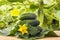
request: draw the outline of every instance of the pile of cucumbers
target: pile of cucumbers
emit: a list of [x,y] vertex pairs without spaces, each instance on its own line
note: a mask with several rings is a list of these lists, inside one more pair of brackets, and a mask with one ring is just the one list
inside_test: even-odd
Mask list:
[[37,18],[36,14],[32,13],[25,13],[21,15],[20,18],[21,22],[20,20],[20,25],[27,24],[28,30],[30,34],[31,35],[35,35],[41,32],[42,30],[39,25],[41,23],[37,20],[35,19]]

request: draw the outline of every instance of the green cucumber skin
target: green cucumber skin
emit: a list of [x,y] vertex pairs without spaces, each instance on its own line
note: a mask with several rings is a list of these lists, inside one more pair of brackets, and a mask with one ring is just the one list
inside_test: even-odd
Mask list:
[[37,20],[35,20],[28,23],[29,24],[32,26],[37,26],[41,23]]
[[21,14],[20,20],[35,20],[37,16],[34,14],[23,14],[22,16]]
[[23,25],[24,24],[28,24],[32,26],[37,26],[41,23],[37,20],[26,20],[22,21],[19,23]]

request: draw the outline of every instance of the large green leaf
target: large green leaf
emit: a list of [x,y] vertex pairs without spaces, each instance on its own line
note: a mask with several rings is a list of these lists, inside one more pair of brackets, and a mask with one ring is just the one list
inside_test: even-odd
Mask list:
[[0,30],[0,34],[7,35],[9,35],[11,30],[12,30],[12,27],[7,28],[2,30]]
[[7,28],[6,28],[2,30],[0,30],[0,34],[3,35],[12,35],[10,34],[14,35],[17,30],[17,27],[9,27]]
[[34,11],[37,9],[38,9],[38,5],[32,4],[31,3],[30,8],[33,12]]
[[60,11],[56,11],[58,12],[55,14],[56,17],[59,21],[59,29],[60,27]]
[[57,17],[60,21],[60,11],[57,11],[56,15],[55,13],[56,19]]
[[53,37],[57,37],[58,35],[53,31],[49,31],[47,35],[45,36]]

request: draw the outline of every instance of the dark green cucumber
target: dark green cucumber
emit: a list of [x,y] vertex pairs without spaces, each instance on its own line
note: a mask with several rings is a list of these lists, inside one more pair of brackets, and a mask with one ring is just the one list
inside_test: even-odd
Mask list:
[[28,24],[32,26],[37,26],[41,23],[37,20],[23,20],[25,21],[21,21],[20,24]]
[[35,20],[28,23],[29,24],[32,26],[37,26],[41,23],[37,20]]
[[35,14],[27,13],[28,14],[23,14],[20,16],[20,20],[32,20],[36,19],[36,15]]
[[40,30],[36,27],[31,26],[29,27],[28,28],[29,34],[31,34],[33,36],[40,32]]

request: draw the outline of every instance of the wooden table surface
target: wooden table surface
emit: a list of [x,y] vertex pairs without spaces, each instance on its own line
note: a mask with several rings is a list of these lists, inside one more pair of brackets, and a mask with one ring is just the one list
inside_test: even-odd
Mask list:
[[[0,36],[0,40],[23,40],[18,38],[14,37],[10,37],[4,36]],[[60,40],[60,37],[46,37],[48,38],[38,39],[36,40]]]
[[[0,40],[22,40],[22,39],[14,37],[4,36],[0,36]],[[38,40],[60,40],[60,37],[46,37],[47,38],[37,39]],[[57,35],[59,35],[60,36],[60,31],[55,31]]]

